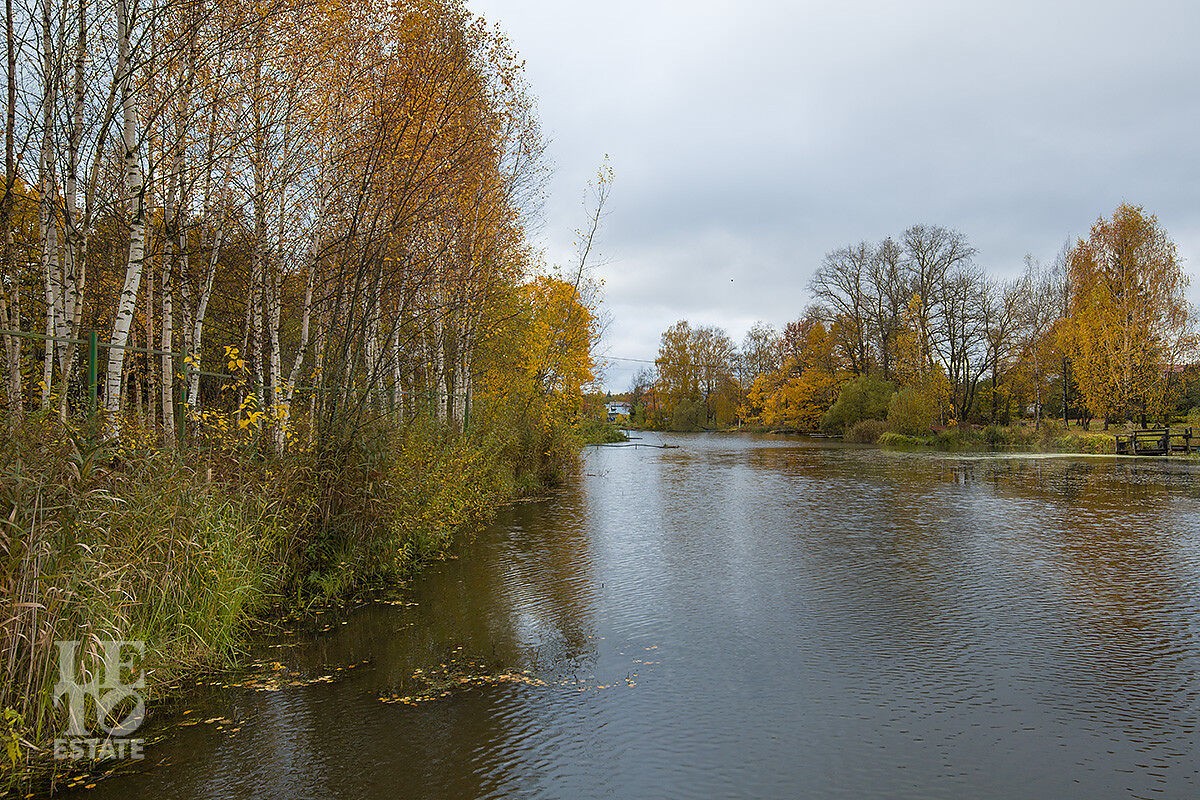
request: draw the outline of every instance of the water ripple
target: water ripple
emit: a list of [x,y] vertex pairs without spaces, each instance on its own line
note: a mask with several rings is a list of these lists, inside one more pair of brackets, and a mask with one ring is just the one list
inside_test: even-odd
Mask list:
[[[1043,798],[1194,797],[1200,794],[1197,749],[1200,714],[1200,494],[1194,464],[1090,458],[969,457],[890,453],[768,437],[678,436],[679,450],[602,449],[589,454],[580,481],[551,502],[514,508],[415,584],[417,607],[379,607],[291,655],[311,667],[369,656],[373,662],[351,679],[274,696],[218,691],[206,702],[244,722],[236,738],[191,727],[155,750],[149,770],[104,782],[95,794],[117,797],[712,798]],[[527,670],[545,683],[480,683],[416,707],[381,704],[378,696],[410,686],[414,670],[462,657],[502,670]]]

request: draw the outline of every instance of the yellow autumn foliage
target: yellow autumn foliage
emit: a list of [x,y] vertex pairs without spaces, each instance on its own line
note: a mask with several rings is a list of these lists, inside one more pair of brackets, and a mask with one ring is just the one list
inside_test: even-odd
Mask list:
[[1123,203],[1110,218],[1096,221],[1087,239],[1080,239],[1069,253],[1067,267],[1072,293],[1069,313],[1060,333],[1074,359],[1076,380],[1087,407],[1097,416],[1123,418],[1162,411],[1166,394],[1166,374],[1195,343],[1185,292],[1188,282],[1177,257],[1176,248],[1154,215],[1147,215],[1142,208]]

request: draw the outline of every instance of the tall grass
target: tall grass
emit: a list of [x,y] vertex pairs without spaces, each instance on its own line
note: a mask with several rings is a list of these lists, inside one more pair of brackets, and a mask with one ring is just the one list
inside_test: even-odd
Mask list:
[[0,760],[0,789],[31,764],[43,762],[47,745],[64,727],[64,714],[51,703],[57,663],[56,640],[82,640],[83,664],[97,664],[105,640],[144,640],[148,700],[195,671],[224,666],[236,657],[248,623],[273,608],[294,609],[327,604],[407,577],[419,563],[446,550],[455,533],[489,516],[503,502],[560,480],[573,463],[580,437],[569,425],[539,426],[498,419],[463,434],[421,419],[400,427],[364,423],[324,432],[324,444],[281,457],[266,456],[251,443],[240,447],[193,445],[184,451],[159,448],[153,436],[126,422],[120,443],[104,443],[98,431],[70,427],[51,415],[32,415],[18,423],[0,419],[0,733],[12,760]]
[[242,626],[278,588],[284,576],[283,554],[298,533],[296,510],[302,499],[264,479],[252,484],[229,485],[209,466],[200,468],[169,452],[89,444],[90,438],[48,417],[34,417],[7,431],[6,446],[0,454],[0,649],[4,664],[0,682],[0,707],[9,723],[4,736],[23,739],[19,762],[37,756],[39,746],[61,730],[62,719],[51,703],[57,640],[81,640],[85,663],[95,663],[103,640],[143,640],[147,647],[145,665],[150,692],[170,684],[189,671],[226,662],[234,653]]

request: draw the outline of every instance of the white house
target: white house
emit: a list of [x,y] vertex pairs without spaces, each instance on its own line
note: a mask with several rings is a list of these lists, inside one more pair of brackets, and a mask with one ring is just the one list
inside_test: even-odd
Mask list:
[[626,402],[606,402],[607,421],[614,422],[620,417],[629,417],[631,413],[631,405]]

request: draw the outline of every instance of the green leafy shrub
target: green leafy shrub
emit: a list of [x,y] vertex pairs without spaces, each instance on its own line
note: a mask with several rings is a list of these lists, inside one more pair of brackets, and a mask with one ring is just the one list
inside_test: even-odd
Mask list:
[[874,374],[868,374],[859,376],[845,384],[841,389],[835,402],[824,415],[821,423],[824,430],[831,433],[847,432],[858,423],[864,420],[885,420],[888,416],[890,403],[896,391],[896,385]]
[[914,449],[922,446],[922,441],[918,438],[890,431],[881,435],[877,441],[880,446],[891,449]]
[[671,414],[667,427],[672,431],[683,432],[698,431],[704,429],[707,423],[707,407],[702,399],[695,400],[681,400]]
[[938,409],[937,401],[927,392],[918,387],[905,387],[891,397],[887,415],[888,426],[891,431],[908,436],[929,435]]
[[887,431],[887,421],[876,419],[864,419],[858,421],[848,428],[845,434],[845,441],[855,443],[875,444]]
[[616,424],[605,420],[589,417],[581,421],[576,429],[582,444],[596,444],[625,442],[629,439]]
[[983,449],[986,445],[984,434],[968,427],[956,426],[934,433],[929,439],[929,443],[933,448],[946,451],[973,450]]

